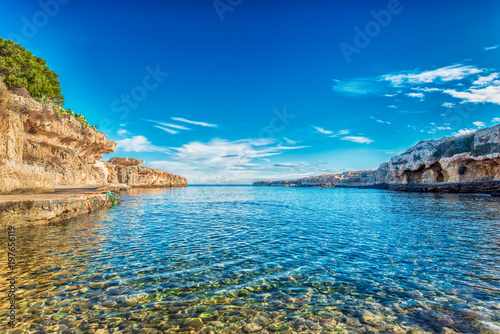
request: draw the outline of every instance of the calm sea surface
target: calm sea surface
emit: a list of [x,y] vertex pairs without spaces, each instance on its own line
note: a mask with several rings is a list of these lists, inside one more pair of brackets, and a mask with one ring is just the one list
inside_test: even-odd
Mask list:
[[[189,187],[176,189],[137,191],[132,196],[124,195],[122,205],[108,211],[56,225],[17,229],[17,333],[177,333],[254,333],[422,333],[497,333],[500,328],[500,198],[469,195],[404,193],[375,190],[262,187]],[[7,234],[4,230],[0,237],[1,332],[7,329],[8,299]]]

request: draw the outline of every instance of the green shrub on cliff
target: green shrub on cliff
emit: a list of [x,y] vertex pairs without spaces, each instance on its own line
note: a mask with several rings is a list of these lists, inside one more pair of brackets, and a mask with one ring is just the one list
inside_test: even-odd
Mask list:
[[486,155],[496,153],[500,153],[500,145],[495,143],[490,143],[486,144],[480,145],[476,147],[475,146],[472,152],[473,155],[478,156]]
[[26,88],[33,98],[39,98],[46,97],[56,104],[63,105],[64,98],[61,92],[60,84],[58,79],[58,75],[47,66],[45,60],[34,55],[23,47],[11,41],[0,38],[0,74],[8,88]]
[[[75,114],[71,109],[63,109],[64,102],[64,98],[61,92],[60,83],[58,79],[58,75],[47,66],[45,60],[35,56],[23,47],[11,41],[0,38],[0,84],[3,78],[3,82],[10,90],[15,90],[15,88],[26,88],[33,99],[43,104],[46,110],[52,110],[58,116],[72,116],[84,126],[97,130],[98,126],[91,126],[82,114]],[[0,111],[1,113],[2,91],[3,83],[0,86]]]
[[471,152],[474,148],[474,134],[470,135],[456,138],[450,138],[437,146],[435,152],[434,150],[433,156],[438,159],[445,157],[450,157],[456,154]]

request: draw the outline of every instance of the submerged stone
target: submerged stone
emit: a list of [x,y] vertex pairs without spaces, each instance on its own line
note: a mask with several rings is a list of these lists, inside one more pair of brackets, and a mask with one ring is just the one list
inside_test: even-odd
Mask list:
[[262,329],[262,326],[259,325],[255,323],[250,323],[252,324],[248,324],[243,327],[243,331],[247,333],[252,333],[258,331]]

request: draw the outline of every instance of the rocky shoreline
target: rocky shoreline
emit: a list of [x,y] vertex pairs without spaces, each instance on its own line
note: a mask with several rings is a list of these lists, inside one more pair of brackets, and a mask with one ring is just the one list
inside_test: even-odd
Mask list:
[[108,209],[121,203],[121,196],[116,193],[109,191],[94,191],[97,189],[84,189],[94,193],[88,194],[78,189],[74,189],[64,194],[58,193],[19,195],[0,195],[0,228],[4,228],[8,226],[23,227],[56,223],[68,219]]
[[352,171],[339,174],[332,174],[302,178],[293,180],[263,181],[254,182],[254,186],[314,187],[330,187],[375,188],[401,191],[496,194],[500,193],[500,125],[479,130],[472,134],[456,137],[450,137],[437,140],[423,141],[410,148],[403,153],[393,157],[387,162],[383,163],[375,170]]

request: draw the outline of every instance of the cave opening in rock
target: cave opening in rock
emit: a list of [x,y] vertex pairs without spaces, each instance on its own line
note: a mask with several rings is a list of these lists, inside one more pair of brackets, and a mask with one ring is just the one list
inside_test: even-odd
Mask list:
[[436,182],[444,182],[444,176],[442,172],[439,172],[439,173],[436,178]]

